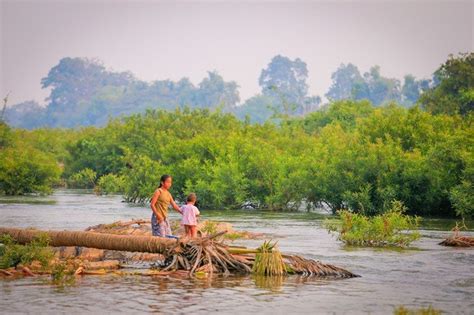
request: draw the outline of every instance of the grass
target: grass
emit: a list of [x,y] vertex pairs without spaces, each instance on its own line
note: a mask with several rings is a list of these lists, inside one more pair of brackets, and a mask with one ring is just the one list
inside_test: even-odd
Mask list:
[[346,244],[354,246],[371,246],[406,247],[412,242],[420,238],[419,232],[417,231],[420,219],[418,217],[414,217],[404,214],[406,210],[400,202],[394,202],[391,209],[387,212],[376,216],[370,217],[344,210],[338,212],[339,216],[339,220],[325,220],[325,226],[329,232],[334,232],[338,233],[338,238]]

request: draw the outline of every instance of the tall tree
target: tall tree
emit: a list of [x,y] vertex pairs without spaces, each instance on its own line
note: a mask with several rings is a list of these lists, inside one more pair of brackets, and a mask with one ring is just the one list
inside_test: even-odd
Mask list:
[[423,91],[427,90],[430,85],[430,80],[416,80],[414,76],[410,75],[405,75],[403,87],[400,85],[400,81],[394,78],[383,77],[380,73],[380,66],[373,66],[369,71],[361,75],[358,68],[354,65],[350,63],[346,65],[342,63],[337,70],[332,75],[332,84],[325,96],[332,101],[345,99],[360,100],[365,99],[369,100],[375,105],[380,105],[389,101],[395,101],[407,106],[413,105],[418,99]]
[[196,102],[199,107],[208,107],[213,108],[220,106],[224,106],[224,108],[231,108],[237,105],[240,100],[237,83],[233,81],[225,82],[222,76],[215,71],[211,72],[208,72],[208,77],[203,79],[199,84],[199,89],[197,93],[197,97]]
[[271,61],[266,68],[262,70],[259,80],[259,85],[261,86],[263,94],[269,96],[275,96],[278,98],[284,98],[289,103],[299,105],[303,105],[308,91],[308,86],[306,82],[308,74],[307,66],[305,62],[298,58],[292,60],[286,57],[277,54]]
[[365,86],[360,90],[360,94],[356,94],[355,97],[356,100],[367,98],[375,105],[380,105],[386,102],[391,100],[396,101],[400,101],[400,82],[396,79],[383,77],[380,73],[380,66],[373,66],[368,72],[364,73]]
[[474,110],[474,52],[461,54],[457,57],[450,55],[448,60],[434,73],[434,80],[435,85],[421,96],[420,101],[421,106],[432,113],[439,114],[441,113],[467,115]]
[[108,85],[115,86],[123,86],[127,85],[133,80],[133,76],[127,72],[116,73],[107,71],[103,65],[98,60],[83,58],[71,58],[67,57],[60,60],[59,64],[52,68],[46,77],[41,80],[42,88],[51,88],[51,95],[46,99],[50,102],[48,108],[48,114],[52,120],[52,125],[73,126],[66,121],[61,121],[72,113],[76,112],[81,102],[87,101],[101,88]]
[[357,67],[351,63],[347,64],[341,64],[337,70],[333,73],[331,77],[333,82],[329,90],[325,96],[330,100],[336,100],[351,99],[353,95],[353,91],[356,84],[363,83],[364,80],[359,71]]
[[401,103],[405,106],[411,106],[417,102],[423,92],[429,88],[431,81],[427,79],[418,80],[412,75],[405,75],[403,85],[401,89]]

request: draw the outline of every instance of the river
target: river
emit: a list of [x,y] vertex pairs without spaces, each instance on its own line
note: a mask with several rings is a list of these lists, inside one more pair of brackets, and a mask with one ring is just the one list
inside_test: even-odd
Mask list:
[[[396,250],[369,248],[347,248],[323,228],[322,223],[327,214],[300,212],[292,213],[245,210],[235,211],[207,211],[201,208],[202,218],[230,222],[237,229],[268,234],[274,240],[278,241],[281,252],[298,254],[342,267],[360,275],[360,279],[326,280],[296,276],[277,278],[234,277],[207,279],[156,278],[138,276],[86,276],[78,278],[73,286],[60,288],[49,284],[41,277],[0,281],[0,313],[113,313],[117,312],[136,313],[187,313],[206,314],[210,313],[235,314],[390,314],[399,305],[414,308],[432,306],[446,313],[461,314],[474,314],[474,249],[449,248],[437,245],[441,240],[450,234],[449,230],[454,224],[454,220],[422,220],[421,240],[412,244],[412,249]],[[0,226],[15,227],[35,227],[41,229],[82,230],[91,225],[135,218],[149,218],[150,210],[146,207],[123,203],[120,196],[99,196],[81,191],[60,190],[48,197],[1,197],[0,202]],[[235,244],[254,247],[259,246],[263,240],[236,240]],[[473,221],[467,224],[473,228]]]

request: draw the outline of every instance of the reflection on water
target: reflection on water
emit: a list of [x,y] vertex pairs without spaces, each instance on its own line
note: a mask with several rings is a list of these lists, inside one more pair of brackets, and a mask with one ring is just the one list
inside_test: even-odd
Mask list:
[[[0,309],[2,313],[38,313],[53,312],[91,313],[106,312],[215,313],[309,313],[391,313],[396,306],[423,307],[431,305],[448,313],[473,313],[474,273],[474,250],[444,247],[437,245],[444,237],[450,234],[449,230],[454,224],[454,220],[423,220],[422,239],[414,243],[413,249],[395,250],[349,247],[343,246],[321,227],[325,215],[314,213],[295,213],[243,211],[208,211],[202,209],[203,219],[229,221],[238,229],[266,233],[279,242],[280,251],[302,255],[346,268],[363,277],[343,280],[309,278],[297,276],[279,277],[237,276],[205,278],[188,278],[178,275],[157,277],[108,275],[79,277],[74,286],[61,289],[50,285],[40,278],[29,278],[0,281]],[[27,201],[10,199],[0,205],[0,226],[34,227],[46,229],[83,229],[91,225],[135,218],[147,218],[150,214],[148,207],[127,205],[117,196],[100,197],[78,191],[60,191],[50,197],[27,197]],[[261,245],[262,240],[238,240],[235,245],[254,247]],[[466,223],[472,229],[473,223]],[[173,212],[171,217],[178,218]]]
[[278,292],[280,291],[284,281],[284,276],[269,276],[257,275],[253,275],[252,278],[257,288],[265,289],[269,290],[273,292]]

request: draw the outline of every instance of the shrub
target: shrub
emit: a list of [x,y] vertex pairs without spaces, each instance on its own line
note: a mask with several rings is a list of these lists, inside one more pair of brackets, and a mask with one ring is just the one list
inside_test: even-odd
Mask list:
[[96,172],[91,169],[87,168],[85,168],[78,172],[73,174],[69,179],[68,182],[69,187],[76,188],[94,188],[97,175],[96,176]]
[[51,155],[35,149],[20,146],[16,148],[11,147],[0,150],[0,192],[9,195],[19,195],[31,193],[50,193],[53,185],[58,182],[61,172],[61,168]]
[[4,245],[3,249],[0,253],[0,269],[4,269],[17,266],[19,264],[28,264],[34,261],[39,261],[43,267],[47,267],[53,257],[53,253],[50,247],[48,247],[49,243],[49,237],[46,235],[40,235],[33,241],[26,245],[19,245],[8,235],[2,235],[0,238],[0,243]]
[[121,193],[124,191],[125,187],[125,179],[123,176],[112,174],[106,174],[108,175],[101,176],[98,181],[97,185],[95,189],[98,194],[108,194]]
[[128,169],[125,175],[127,180],[126,181],[124,192],[125,200],[128,202],[135,202],[142,203],[150,200],[160,181],[161,174],[167,173],[166,171],[160,163],[145,156],[138,156],[134,162],[133,169]]
[[457,215],[463,218],[470,218],[474,217],[474,158],[471,154],[471,159],[467,159],[466,163],[466,167],[463,171],[461,183],[453,187],[450,191],[450,200],[455,210]]
[[457,215],[463,218],[469,218],[474,217],[474,186],[471,182],[467,181],[463,181],[462,183],[452,188],[450,195],[450,199],[455,209]]
[[407,246],[412,242],[420,238],[420,234],[416,231],[412,231],[418,229],[419,218],[410,216],[404,214],[405,208],[402,203],[398,201],[394,201],[391,208],[388,212],[372,217],[368,217],[362,214],[354,213],[347,210],[342,210],[338,212],[340,220],[334,221],[326,221],[325,225],[329,232],[339,232],[338,238],[347,245],[366,246],[398,246],[402,247]]
[[70,268],[66,262],[59,262],[55,264],[54,264],[51,270],[51,282],[52,284],[57,285],[61,287],[74,284],[75,283],[74,270]]

